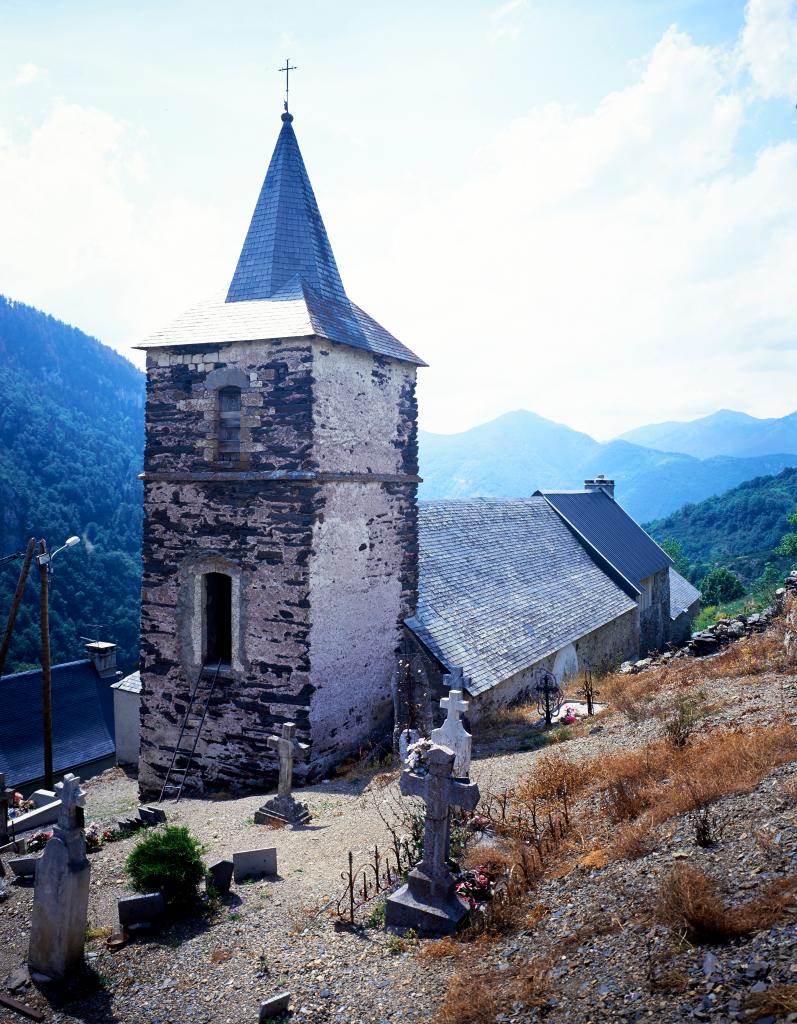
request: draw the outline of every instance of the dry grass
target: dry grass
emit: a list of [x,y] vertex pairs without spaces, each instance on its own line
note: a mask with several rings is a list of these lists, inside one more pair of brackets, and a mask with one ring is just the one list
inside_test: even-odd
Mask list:
[[545,1007],[551,990],[549,976],[551,965],[548,961],[536,960],[500,973],[488,966],[475,973],[469,966],[456,971],[451,978],[445,1000],[433,1018],[433,1024],[487,1024],[495,1019],[496,1015],[511,1008],[514,1003],[521,1002],[526,1008]]
[[660,921],[688,940],[694,942],[725,942],[771,927],[790,908],[794,908],[794,894],[797,889],[797,876],[789,876],[768,884],[757,897],[737,907],[726,908],[714,882],[702,872],[689,865],[682,865],[672,870],[661,882],[656,908],[656,915]]
[[764,992],[748,994],[745,1000],[745,1008],[750,1011],[750,1019],[755,1020],[771,1015],[778,1017],[797,1012],[797,984],[774,984]]
[[780,789],[781,794],[788,807],[797,807],[797,777],[785,781],[781,784]]

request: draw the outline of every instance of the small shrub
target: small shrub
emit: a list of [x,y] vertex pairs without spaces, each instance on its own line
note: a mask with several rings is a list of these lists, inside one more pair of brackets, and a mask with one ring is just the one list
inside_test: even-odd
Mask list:
[[664,730],[665,736],[672,746],[679,749],[685,747],[693,733],[698,729],[700,720],[702,716],[700,705],[698,701],[684,696],[677,703],[671,714],[664,719]]
[[689,813],[689,821],[693,829],[696,844],[702,848],[708,848],[715,845],[721,837],[725,824],[720,817],[712,812],[711,807],[707,804],[701,804]]
[[745,998],[745,1008],[751,1011],[750,1018],[756,1020],[766,1016],[784,1017],[788,1014],[797,1013],[797,984],[774,984],[764,992],[750,993]]
[[682,865],[672,870],[664,879],[660,887],[656,910],[659,920],[692,942],[725,942],[771,927],[793,903],[793,894],[797,887],[797,876],[791,876],[772,882],[764,888],[760,895],[737,907],[726,908],[713,881],[702,872],[689,865]]
[[162,892],[167,903],[173,907],[184,907],[194,902],[197,896],[197,887],[206,873],[202,859],[203,847],[186,827],[166,826],[153,832],[139,842],[129,855],[125,863],[125,870],[137,892]]
[[378,901],[372,905],[368,913],[364,919],[365,926],[369,928],[383,928],[385,923],[385,901]]
[[387,938],[386,945],[387,950],[392,954],[397,954],[406,952],[409,947],[419,945],[417,935],[413,929],[408,929],[402,936],[394,933],[390,933]]

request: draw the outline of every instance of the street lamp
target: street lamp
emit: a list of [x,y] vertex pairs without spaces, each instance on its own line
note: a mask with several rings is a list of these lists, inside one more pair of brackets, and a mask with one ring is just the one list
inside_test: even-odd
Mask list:
[[40,542],[39,553],[36,560],[40,570],[40,617],[41,633],[42,693],[44,765],[44,784],[47,789],[52,789],[53,783],[52,718],[51,669],[50,652],[48,594],[49,576],[52,571],[52,561],[59,552],[79,544],[81,539],[77,536],[70,536],[63,544],[51,553],[47,552],[46,543],[42,538]]

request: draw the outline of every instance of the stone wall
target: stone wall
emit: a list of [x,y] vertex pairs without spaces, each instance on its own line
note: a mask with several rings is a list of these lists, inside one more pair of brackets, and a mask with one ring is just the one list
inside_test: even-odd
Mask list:
[[322,485],[320,514],[313,530],[313,556],[310,569],[310,665],[314,696],[310,714],[316,763],[326,765],[392,727],[397,661],[403,619],[413,613],[417,599],[417,441],[414,367],[345,347],[318,344],[314,374],[314,450],[320,469],[335,477]]
[[[637,608],[632,610],[592,632],[574,641],[575,660],[569,644],[565,661],[580,672],[590,667],[594,672],[618,668],[621,662],[630,657],[635,657],[639,647],[639,616]],[[553,671],[559,657],[560,665],[563,660],[560,656],[563,652],[557,651],[504,680],[485,692],[468,698],[471,702],[467,718],[473,722],[496,709],[533,698],[532,691],[540,671]],[[424,679],[428,679],[432,700],[428,703],[419,697],[419,705],[424,708],[431,704],[436,726],[442,722],[442,712],[436,708],[437,700],[447,692],[441,680],[445,669],[415,640],[412,662],[422,671]],[[422,723],[419,728],[424,731]]]
[[650,607],[640,612],[640,634],[638,655],[645,658],[649,653],[660,650],[670,639],[670,593],[669,568],[665,568],[653,576],[652,598]]
[[[266,742],[287,719],[297,722],[297,738],[311,746],[309,759],[296,767],[298,779],[318,772],[390,724],[400,622],[414,610],[417,591],[417,441],[414,367],[340,346],[310,340],[231,344],[213,352],[161,351],[149,357],[146,428],[140,785],[147,796],[161,787],[191,690],[200,672],[204,648],[204,576],[213,571],[232,579],[232,660],[218,682],[196,752],[190,788],[261,789],[275,777],[278,765]],[[217,460],[218,387],[241,386],[241,457],[232,464]]]

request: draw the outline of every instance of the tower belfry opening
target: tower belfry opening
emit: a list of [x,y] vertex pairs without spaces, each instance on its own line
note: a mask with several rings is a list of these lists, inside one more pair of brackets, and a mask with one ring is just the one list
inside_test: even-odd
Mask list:
[[224,573],[210,572],[205,577],[205,660],[206,664],[230,663],[232,659],[232,578]]

